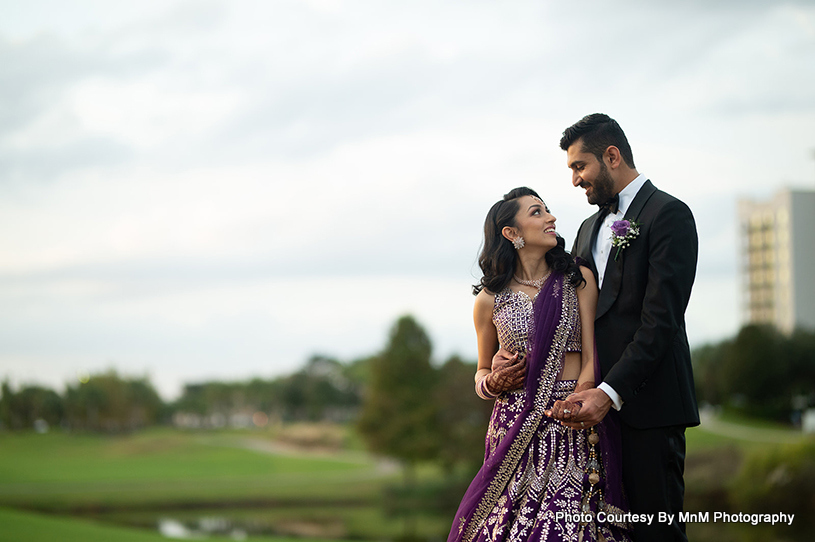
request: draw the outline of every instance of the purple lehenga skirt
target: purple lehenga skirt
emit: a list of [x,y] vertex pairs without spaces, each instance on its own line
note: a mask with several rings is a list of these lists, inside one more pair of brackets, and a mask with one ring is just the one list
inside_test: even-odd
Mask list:
[[[598,541],[619,542],[631,540],[622,527],[609,522],[598,522],[593,520],[604,507],[597,492],[587,499],[590,487],[587,470],[589,458],[588,430],[572,430],[549,418],[544,418],[539,425],[535,435],[503,492],[474,539],[479,542],[518,541]],[[486,457],[494,451],[522,408],[525,400],[525,389],[504,394],[496,400],[486,437]],[[556,381],[547,408],[551,408],[555,401],[564,399],[573,392],[576,380]],[[579,520],[592,518],[587,522]]]
[[[606,515],[622,515],[627,507],[622,489],[619,455],[619,434],[615,412],[609,413],[601,424],[591,430],[597,432],[598,442],[590,456],[589,430],[572,430],[544,415],[557,400],[569,397],[577,381],[559,381],[569,338],[576,334],[579,324],[579,306],[575,288],[558,273],[552,273],[534,300],[534,310],[522,295],[513,295],[510,291],[497,295],[493,319],[502,345],[510,351],[521,343],[530,344],[526,379],[523,389],[505,393],[496,400],[486,438],[485,461],[463,497],[450,531],[447,542],[597,541],[628,542],[627,524],[603,521]],[[587,466],[598,470],[599,482],[591,486]],[[599,365],[595,356],[595,382],[600,381]],[[527,342],[526,335],[530,328],[532,332]]]

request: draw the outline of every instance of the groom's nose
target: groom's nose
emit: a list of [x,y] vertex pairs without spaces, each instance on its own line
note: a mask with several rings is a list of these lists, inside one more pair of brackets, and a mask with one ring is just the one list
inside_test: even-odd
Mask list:
[[582,178],[580,177],[579,173],[575,172],[573,172],[573,177],[572,182],[574,187],[579,187],[581,182],[582,182]]

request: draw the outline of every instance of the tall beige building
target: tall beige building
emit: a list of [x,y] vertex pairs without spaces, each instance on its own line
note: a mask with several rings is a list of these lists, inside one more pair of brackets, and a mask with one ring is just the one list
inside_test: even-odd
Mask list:
[[769,201],[740,200],[738,205],[741,245],[741,271],[743,294],[743,323],[769,323],[786,333],[790,333],[797,327],[815,329],[815,191],[785,189],[779,192]]

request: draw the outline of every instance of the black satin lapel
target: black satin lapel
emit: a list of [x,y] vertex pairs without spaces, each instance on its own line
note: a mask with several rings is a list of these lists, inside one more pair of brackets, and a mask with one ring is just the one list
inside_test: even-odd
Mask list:
[[598,232],[601,226],[604,214],[599,211],[591,217],[592,222],[588,226],[589,235],[582,238],[579,246],[578,255],[588,262],[591,269],[597,280],[598,272],[597,267],[593,255],[593,248],[596,242]]
[[597,238],[599,230],[606,215],[604,211],[600,210],[592,216],[594,221],[592,225],[590,241],[590,247],[588,248],[593,248],[596,243]]
[[650,198],[656,190],[653,184],[648,179],[643,185],[633,200],[626,213],[624,218],[627,220],[636,222],[645,204]]
[[[620,252],[616,259],[617,249],[612,247],[606,267],[604,277],[603,286],[600,292],[596,317],[598,318],[605,314],[613,304],[617,297],[620,289],[623,271],[623,265],[625,258],[625,251]],[[645,204],[651,196],[657,190],[648,179],[643,185],[631,203],[623,219],[631,221],[636,221]]]

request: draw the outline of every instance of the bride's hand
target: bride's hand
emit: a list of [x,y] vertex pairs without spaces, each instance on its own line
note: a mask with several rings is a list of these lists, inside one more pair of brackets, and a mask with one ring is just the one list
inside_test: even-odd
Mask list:
[[546,415],[560,421],[568,422],[574,419],[580,411],[582,404],[578,402],[573,402],[568,400],[560,400],[556,401],[551,410],[545,412]]
[[510,354],[504,350],[500,350],[493,360],[492,372],[486,376],[486,383],[488,391],[493,394],[497,395],[506,391],[514,390],[523,386],[526,374],[526,357],[522,354],[516,354],[509,357],[501,353]]

